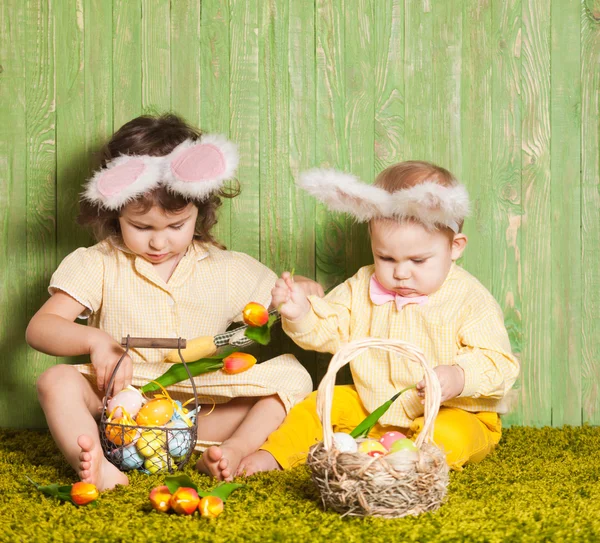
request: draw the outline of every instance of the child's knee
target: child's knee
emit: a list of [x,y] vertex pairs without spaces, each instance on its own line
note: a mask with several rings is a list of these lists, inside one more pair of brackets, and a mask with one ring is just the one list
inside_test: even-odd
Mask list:
[[47,398],[58,392],[80,375],[77,369],[69,365],[63,364],[59,364],[49,368],[40,375],[36,382],[36,386],[38,397],[41,399]]

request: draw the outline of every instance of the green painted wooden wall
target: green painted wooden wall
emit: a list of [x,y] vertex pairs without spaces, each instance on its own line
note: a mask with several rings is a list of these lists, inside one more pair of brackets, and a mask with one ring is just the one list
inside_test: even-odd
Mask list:
[[[205,130],[226,133],[240,145],[242,196],[224,206],[217,236],[231,248],[252,254],[277,271],[292,268],[331,287],[371,260],[364,228],[331,213],[294,188],[293,177],[302,169],[316,165],[335,166],[370,180],[385,166],[402,159],[428,159],[448,167],[469,186],[475,210],[465,229],[471,240],[463,264],[487,285],[502,305],[514,350],[520,354],[523,370],[517,386],[519,401],[507,422],[532,425],[600,424],[600,0],[112,0],[5,0],[0,3],[0,350],[0,426],[44,426],[35,398],[35,377],[56,360],[25,347],[24,332],[28,320],[45,299],[48,279],[63,256],[90,239],[74,225],[79,187],[94,165],[92,155],[114,130],[137,114],[173,110]],[[326,359],[309,353],[303,358],[316,381],[324,373]]]

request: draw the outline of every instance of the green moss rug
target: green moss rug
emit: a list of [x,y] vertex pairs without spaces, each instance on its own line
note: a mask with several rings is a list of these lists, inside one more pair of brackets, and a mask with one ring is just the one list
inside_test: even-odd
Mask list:
[[[162,483],[164,476],[131,475],[131,485],[101,495],[95,507],[76,507],[68,503],[60,503],[37,492],[26,480],[25,475],[42,484],[55,483],[69,484],[75,481],[74,473],[63,461],[49,434],[30,431],[0,430],[0,541],[47,542],[178,542],[270,541],[377,542],[400,541],[480,542],[521,541],[600,541],[600,428],[533,429],[516,427],[507,430],[497,451],[482,463],[452,474],[447,502],[437,512],[397,520],[341,518],[335,513],[323,511],[307,470],[301,467],[288,472],[263,474],[248,479],[245,487],[232,494],[222,515],[215,520],[158,513],[151,510],[147,497],[150,489]],[[214,484],[208,477],[197,474],[190,467],[187,471],[201,489],[210,489]]]

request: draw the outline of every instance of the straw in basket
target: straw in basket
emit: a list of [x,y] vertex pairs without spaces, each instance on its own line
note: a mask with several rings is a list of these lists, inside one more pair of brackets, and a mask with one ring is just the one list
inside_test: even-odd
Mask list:
[[[318,389],[317,398],[317,412],[323,426],[323,441],[315,445],[310,449],[307,461],[312,473],[312,478],[319,490],[324,506],[344,515],[395,518],[436,510],[441,504],[447,491],[449,469],[444,454],[433,442],[433,425],[439,410],[441,395],[440,385],[435,373],[420,350],[411,344],[400,340],[368,338],[351,342],[342,347],[332,358],[327,372]],[[401,355],[412,362],[420,364],[424,371],[426,388],[423,429],[415,441],[418,451],[417,459],[407,462],[405,457],[395,462],[395,454],[373,457],[363,453],[340,452],[334,445],[331,412],[336,373],[345,365],[372,347]]]

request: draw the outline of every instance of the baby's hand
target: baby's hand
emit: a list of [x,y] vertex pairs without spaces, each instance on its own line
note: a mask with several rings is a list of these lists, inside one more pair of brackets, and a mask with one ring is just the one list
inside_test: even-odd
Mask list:
[[98,335],[98,339],[92,342],[90,346],[90,356],[91,362],[96,371],[97,381],[97,386],[100,391],[105,391],[106,395],[118,393],[126,387],[131,384],[133,371],[131,358],[126,355],[115,376],[112,387],[112,391],[106,390],[109,384],[111,376],[124,350],[116,341],[106,334]]
[[[441,365],[434,368],[434,370],[440,382],[441,388],[441,403],[459,396],[463,391],[465,382],[464,371],[459,365]],[[419,397],[424,398],[425,394],[425,381],[421,380],[417,385],[416,389]]]
[[310,305],[306,294],[303,288],[294,283],[289,272],[284,272],[279,280],[277,280],[272,291],[272,306],[276,308],[281,314],[285,318],[292,321],[297,320],[305,316],[310,311]]
[[314,295],[320,297],[324,297],[324,290],[322,286],[317,282],[304,276],[294,275],[293,280],[294,284],[301,288],[306,295],[307,296]]

